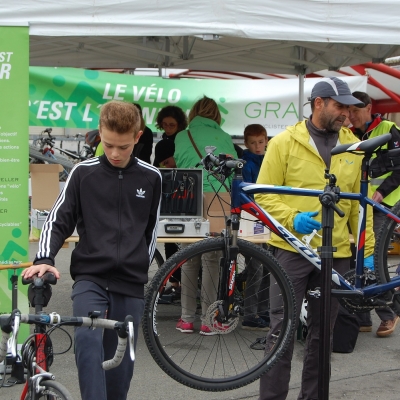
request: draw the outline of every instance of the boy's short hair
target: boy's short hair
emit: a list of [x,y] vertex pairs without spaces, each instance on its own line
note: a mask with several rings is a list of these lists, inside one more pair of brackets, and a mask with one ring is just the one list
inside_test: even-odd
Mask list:
[[102,105],[100,112],[99,127],[100,132],[103,127],[120,134],[129,133],[133,133],[134,137],[136,137],[141,127],[142,120],[138,108],[131,103],[113,100]]
[[260,124],[250,124],[245,127],[244,134],[244,141],[246,142],[250,136],[265,136],[267,139],[267,132],[264,126]]

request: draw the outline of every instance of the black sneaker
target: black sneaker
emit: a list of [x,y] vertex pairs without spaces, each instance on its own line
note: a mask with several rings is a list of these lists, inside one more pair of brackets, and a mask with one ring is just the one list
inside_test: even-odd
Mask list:
[[263,318],[259,317],[254,317],[250,318],[246,318],[242,323],[242,329],[246,330],[265,331],[269,331],[269,325]]

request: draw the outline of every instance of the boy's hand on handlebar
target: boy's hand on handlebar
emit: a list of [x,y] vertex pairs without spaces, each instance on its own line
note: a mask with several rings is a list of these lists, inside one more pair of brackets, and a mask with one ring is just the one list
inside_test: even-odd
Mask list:
[[39,278],[40,277],[44,275],[44,273],[49,272],[53,273],[58,280],[60,278],[60,274],[56,267],[46,264],[36,264],[38,265],[33,265],[27,269],[23,270],[21,275],[26,279],[30,278],[37,274]]
[[304,213],[300,213],[295,216],[293,226],[294,224],[294,230],[299,233],[304,234],[310,234],[314,229],[318,231],[319,230],[321,229],[321,223],[317,221],[312,218],[318,215],[318,212],[302,212]]

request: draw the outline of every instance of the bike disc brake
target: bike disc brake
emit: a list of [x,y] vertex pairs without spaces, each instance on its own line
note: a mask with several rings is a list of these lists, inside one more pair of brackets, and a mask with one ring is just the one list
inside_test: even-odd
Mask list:
[[235,330],[238,324],[239,320],[239,315],[236,316],[232,315],[224,322],[219,322],[218,317],[220,312],[219,309],[223,304],[223,300],[219,300],[209,305],[206,315],[206,320],[207,324],[210,328],[210,330],[219,334],[227,334]]

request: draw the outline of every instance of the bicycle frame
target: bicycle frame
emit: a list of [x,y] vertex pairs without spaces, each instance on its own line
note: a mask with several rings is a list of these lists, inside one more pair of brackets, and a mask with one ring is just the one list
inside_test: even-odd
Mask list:
[[[305,258],[317,268],[321,270],[321,260],[318,254],[307,246],[277,221],[266,211],[259,206],[250,196],[259,193],[316,197],[325,192],[321,190],[308,189],[262,184],[256,184],[243,182],[241,173],[236,172],[232,181],[231,196],[231,215],[236,221],[239,217],[242,209],[258,219],[274,233],[283,239]],[[367,197],[368,185],[368,180],[364,179],[361,182],[361,188],[360,193],[354,193],[340,192],[340,198],[358,201],[360,205],[360,218],[358,226],[356,268],[356,276],[363,276],[363,268],[367,205],[369,205],[398,223],[400,223],[400,219],[386,208]],[[400,277],[393,277],[390,282],[384,284],[374,284],[363,288],[361,279],[357,278],[354,286],[352,285],[336,271],[332,269],[332,280],[335,284],[339,285],[341,289],[356,292],[367,298],[383,293],[400,286]]]

